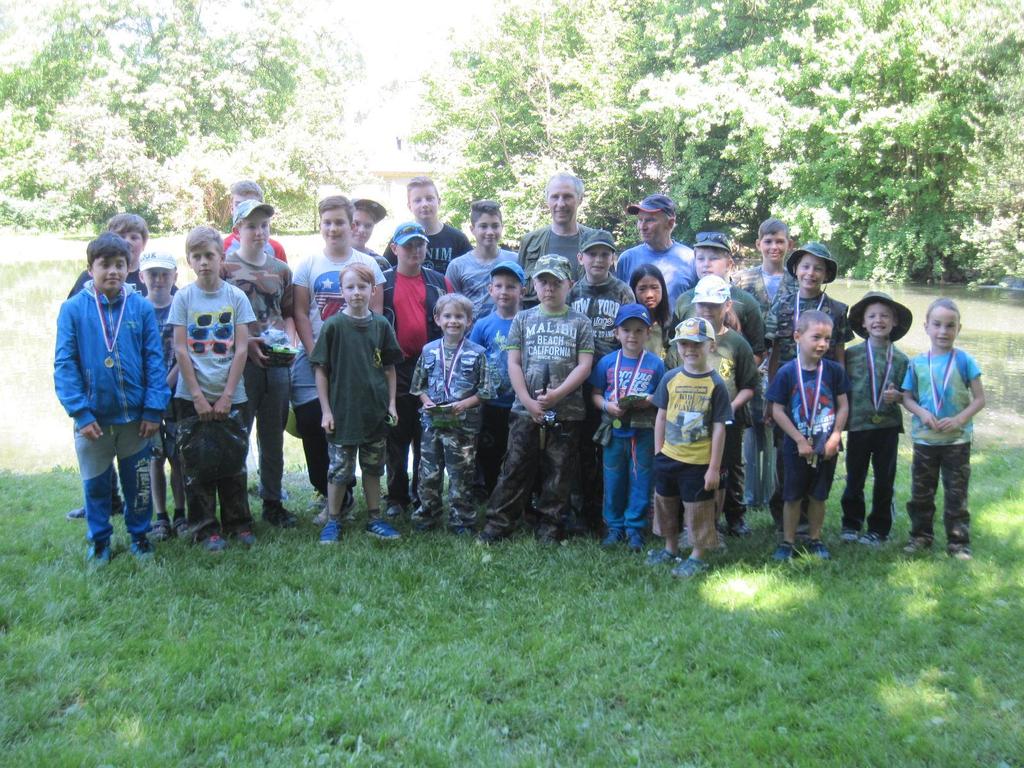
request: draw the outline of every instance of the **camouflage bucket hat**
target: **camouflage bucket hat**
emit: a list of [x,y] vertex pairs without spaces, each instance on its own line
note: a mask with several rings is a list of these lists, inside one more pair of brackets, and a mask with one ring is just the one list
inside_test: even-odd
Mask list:
[[825,283],[830,283],[836,279],[838,272],[838,263],[824,244],[817,242],[809,242],[794,250],[787,259],[786,264],[787,270],[791,275],[796,276],[796,268],[803,256],[808,254],[821,259],[826,262],[826,274]]

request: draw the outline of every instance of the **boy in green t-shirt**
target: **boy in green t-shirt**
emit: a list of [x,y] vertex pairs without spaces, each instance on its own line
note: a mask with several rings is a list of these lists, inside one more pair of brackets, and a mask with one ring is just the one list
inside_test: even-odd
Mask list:
[[487,522],[478,539],[484,544],[494,543],[510,535],[532,491],[537,473],[542,470],[541,487],[537,502],[538,522],[534,530],[539,540],[557,543],[563,536],[562,509],[568,496],[578,445],[580,424],[585,414],[582,387],[590,373],[594,351],[593,328],[588,318],[565,305],[571,285],[569,263],[565,258],[549,253],[537,260],[533,275],[533,284],[540,304],[517,314],[511,325],[507,344],[509,376],[516,394],[510,426],[509,446],[496,487],[488,502]]
[[[913,320],[911,311],[884,293],[870,291],[850,309],[850,325],[867,341],[848,350],[846,354],[846,368],[851,384],[846,457],[847,482],[842,498],[842,527],[840,539],[845,542],[857,542],[874,547],[880,547],[888,538],[893,523],[893,488],[896,474],[899,437],[903,430],[900,389],[909,365],[909,358],[895,347],[895,342],[908,332]],[[872,506],[865,535],[860,534],[866,515],[864,487],[869,465],[874,473]]]
[[[690,318],[679,324],[673,337],[682,365],[664,375],[652,400],[658,411],[655,423],[654,441],[655,457],[654,534],[665,539],[665,549],[649,551],[647,561],[650,565],[673,564],[672,576],[690,578],[708,569],[708,565],[701,557],[705,551],[717,549],[719,542],[715,521],[715,492],[720,485],[726,423],[733,419],[727,387],[719,374],[712,369],[708,358],[716,339],[712,324],[702,318]],[[678,551],[680,500],[683,505],[692,551],[687,560],[681,560]]]
[[370,312],[369,304],[376,287],[373,270],[365,264],[351,262],[340,273],[342,295],[346,304],[342,311],[330,317],[323,325],[310,359],[314,365],[318,397],[323,415],[322,426],[328,437],[329,466],[328,473],[328,521],[320,535],[321,544],[337,543],[341,529],[341,511],[346,489],[354,482],[357,453],[361,471],[368,519],[366,531],[377,539],[392,540],[400,538],[399,532],[382,519],[380,509],[380,478],[385,466],[387,426],[397,421],[395,366],[403,357],[393,329],[383,316]]

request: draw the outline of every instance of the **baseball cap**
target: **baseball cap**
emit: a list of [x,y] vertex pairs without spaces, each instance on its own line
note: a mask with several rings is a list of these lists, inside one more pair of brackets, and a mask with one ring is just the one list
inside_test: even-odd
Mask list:
[[172,270],[177,270],[177,261],[169,252],[147,251],[141,255],[139,265],[141,271],[157,268]]
[[571,279],[571,272],[569,262],[563,257],[556,254],[547,254],[538,259],[532,275],[535,278],[545,274],[549,274],[560,280],[566,280]]
[[693,303],[723,304],[730,300],[731,293],[729,284],[721,277],[717,275],[707,275],[700,279],[694,290]]
[[670,343],[683,341],[692,342],[715,341],[715,333],[711,325],[706,319],[694,317],[683,321],[677,326]]
[[490,275],[493,276],[498,273],[510,273],[516,277],[522,285],[526,285],[526,276],[524,271],[518,263],[508,260],[503,260],[496,263],[490,271]]
[[580,251],[584,252],[597,245],[603,245],[609,248],[614,252],[618,252],[614,244],[613,236],[608,231],[599,229],[593,232],[584,239],[580,247]]
[[234,227],[254,213],[261,213],[272,217],[275,213],[275,209],[270,205],[261,201],[253,199],[249,199],[240,202],[235,208],[232,219],[232,226]]
[[626,320],[633,319],[641,319],[649,328],[652,324],[652,320],[648,309],[644,306],[638,303],[623,304],[619,309],[614,322],[614,326],[618,327],[623,324]]
[[639,204],[632,204],[626,207],[626,212],[631,215],[635,215],[641,212],[651,213],[662,212],[671,217],[675,217],[676,213],[676,206],[672,199],[667,196],[658,194],[645,197]]
[[358,199],[353,201],[353,205],[355,209],[363,210],[368,213],[373,217],[375,224],[383,220],[387,215],[387,211],[381,204],[369,199]]
[[826,246],[819,242],[808,242],[792,252],[787,259],[786,264],[787,270],[796,277],[796,268],[803,256],[808,254],[824,260],[826,264],[826,273],[825,284],[836,280],[838,269],[838,262],[831,254]]
[[716,231],[704,231],[697,233],[695,238],[694,247],[713,248],[722,250],[727,253],[731,253],[730,245],[728,236],[724,233]]
[[400,224],[397,226],[392,237],[392,241],[398,245],[404,245],[414,239],[420,239],[427,243],[429,239],[421,225],[414,221]]

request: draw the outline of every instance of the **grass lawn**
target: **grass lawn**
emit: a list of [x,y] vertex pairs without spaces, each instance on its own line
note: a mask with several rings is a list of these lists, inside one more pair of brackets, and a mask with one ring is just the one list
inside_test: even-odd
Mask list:
[[[754,515],[755,537],[730,547],[711,575],[690,584],[673,581],[666,571],[653,572],[624,550],[607,553],[590,541],[543,549],[526,536],[490,549],[435,533],[384,546],[352,529],[335,548],[319,546],[308,514],[296,531],[259,529],[257,547],[211,556],[177,541],[160,546],[155,562],[141,567],[124,551],[99,573],[86,568],[82,523],[63,520],[80,495],[74,471],[0,474],[6,526],[0,553],[0,762],[7,765],[612,765],[1021,765],[1024,761],[1021,603],[1024,596],[1024,448],[990,445],[975,452],[972,503],[976,558],[966,564],[940,554],[909,560],[894,545],[878,553],[836,542],[838,488],[828,509],[834,561],[767,565],[773,540],[766,514]],[[303,477],[290,473],[291,507],[306,509]],[[897,504],[905,500],[909,454],[903,453]],[[907,521],[901,514],[895,538],[905,540]]]

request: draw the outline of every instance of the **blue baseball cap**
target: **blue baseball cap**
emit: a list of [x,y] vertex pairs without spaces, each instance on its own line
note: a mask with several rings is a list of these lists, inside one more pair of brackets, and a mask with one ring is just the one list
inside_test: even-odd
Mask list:
[[420,239],[427,243],[429,239],[421,225],[414,221],[400,224],[397,226],[392,237],[392,241],[398,245],[405,245],[411,240],[416,239]]
[[676,206],[673,200],[665,195],[655,194],[646,197],[640,203],[627,206],[626,211],[629,215],[636,215],[641,212],[648,213],[664,213],[670,218],[676,217]]
[[526,276],[524,271],[518,263],[508,260],[503,260],[496,263],[489,272],[492,277],[496,274],[501,273],[512,273],[522,285],[526,285]]
[[614,323],[614,327],[620,327],[627,319],[639,319],[645,323],[649,328],[652,324],[652,320],[649,310],[644,306],[638,303],[629,303],[621,306],[618,311]]

